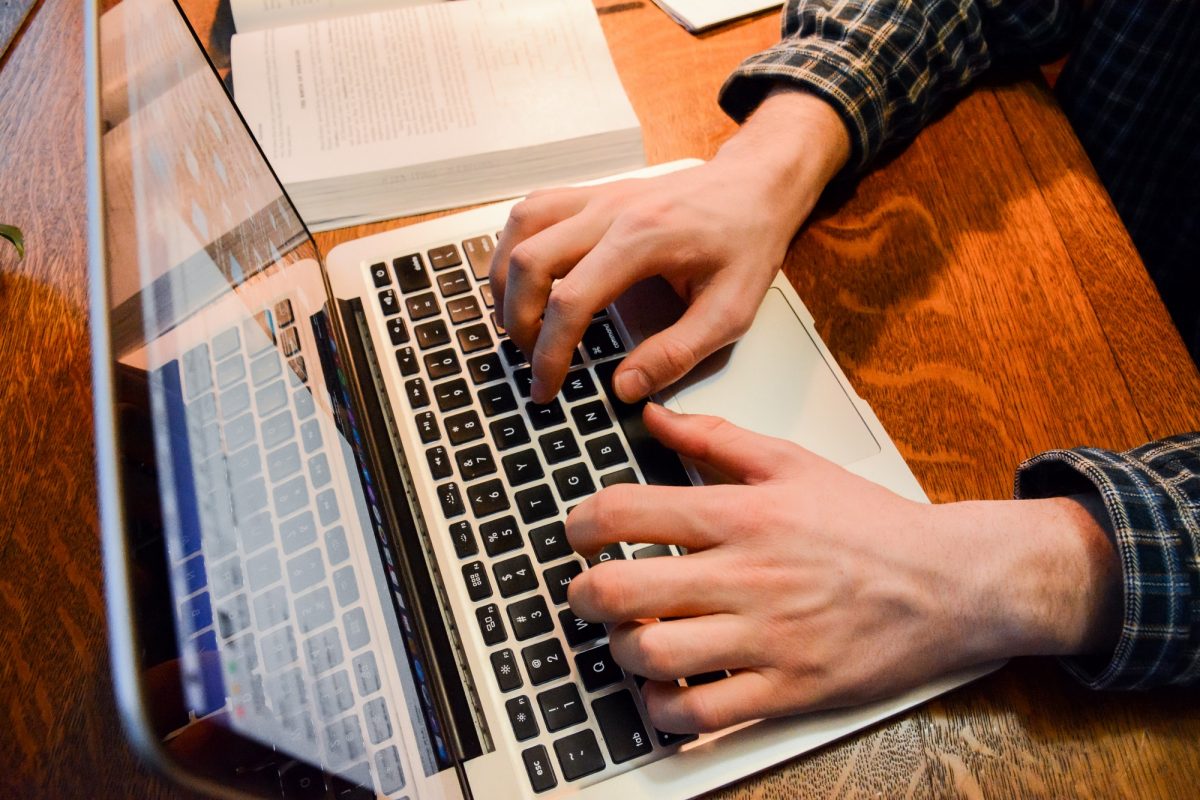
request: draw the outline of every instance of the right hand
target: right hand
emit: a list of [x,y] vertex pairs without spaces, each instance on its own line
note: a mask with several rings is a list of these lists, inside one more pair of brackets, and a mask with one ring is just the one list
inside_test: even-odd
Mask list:
[[622,400],[635,401],[678,380],[706,356],[741,336],[748,328],[792,238],[830,179],[846,160],[849,146],[845,127],[831,107],[810,94],[790,91],[773,94],[709,163],[650,179],[632,179],[602,185],[535,192],[514,207],[493,258],[490,277],[499,321],[530,360],[533,372],[532,399],[546,403],[559,391],[573,354],[593,315],[637,281],[656,275],[662,276],[689,306],[680,320],[635,348],[614,375],[614,387]]

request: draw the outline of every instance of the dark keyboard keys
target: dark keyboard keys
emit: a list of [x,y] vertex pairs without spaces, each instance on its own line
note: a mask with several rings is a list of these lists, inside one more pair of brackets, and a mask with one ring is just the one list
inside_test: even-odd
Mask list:
[[406,377],[416,374],[419,369],[414,350],[410,347],[403,347],[396,351],[396,358],[402,376]]
[[596,692],[606,687],[614,684],[624,679],[624,673],[612,657],[608,645],[607,644],[583,652],[575,656],[576,667],[585,688],[589,692]]
[[508,365],[514,367],[519,366],[525,363],[525,356],[516,345],[510,340],[504,340],[500,346],[500,351]]
[[510,386],[506,384],[498,384],[478,390],[478,396],[485,415],[492,416],[512,411],[517,408],[517,402]]
[[548,731],[553,732],[584,722],[587,718],[586,709],[575,685],[570,683],[539,693],[537,699]]
[[422,408],[429,405],[429,399],[423,379],[419,378],[415,378],[405,382],[405,389],[410,405],[414,410]]
[[565,525],[561,522],[555,522],[535,528],[529,532],[530,541],[538,561],[542,563],[547,563],[570,554],[572,550],[565,532]]
[[597,470],[603,470],[616,465],[626,463],[628,458],[624,448],[617,434],[613,433],[587,441],[586,446],[590,459]]
[[542,430],[565,422],[565,416],[560,402],[556,399],[552,399],[548,404],[525,403],[525,410],[535,430]]
[[452,444],[459,445],[481,438],[483,434],[482,425],[477,413],[472,410],[447,417],[445,421],[446,432]]
[[559,642],[555,637],[530,645],[522,650],[522,657],[532,684],[536,686],[561,678],[569,674],[569,666],[565,655]]
[[449,343],[449,335],[444,321],[439,318],[415,327],[415,338],[421,349],[425,350]]
[[455,244],[449,244],[426,251],[430,264],[435,271],[451,268],[462,264],[462,260],[458,248]]
[[631,468],[627,467],[601,476],[601,483],[603,487],[606,487],[622,483],[636,484],[638,481],[635,471]]
[[604,769],[605,764],[601,751],[593,733],[586,729],[554,742],[554,747],[563,776],[568,781],[573,781]]
[[478,324],[461,328],[455,334],[462,352],[469,353],[491,348],[494,343],[490,332],[485,324]]
[[586,397],[595,396],[597,391],[595,384],[588,370],[581,369],[569,372],[565,380],[561,391],[564,397],[570,402],[575,402]]
[[539,436],[538,444],[548,463],[557,464],[577,457],[581,454],[578,444],[570,429],[563,429]]
[[487,279],[489,272],[492,255],[494,251],[494,244],[490,235],[483,235],[466,240],[462,242],[462,248],[466,256],[475,279],[482,282]]
[[536,451],[532,449],[527,449],[509,455],[502,458],[502,462],[506,476],[510,485],[515,487],[544,477],[544,471]]
[[463,504],[459,488],[456,483],[447,483],[440,486],[437,490],[442,509],[444,514],[448,519],[459,515],[465,513],[465,508]]
[[550,764],[548,755],[545,746],[539,745],[523,751],[522,758],[533,789],[537,794],[553,788],[557,785],[557,780]]
[[[510,503],[503,483],[499,480],[493,479],[468,487],[467,494],[473,511],[476,517],[483,517],[509,509]],[[447,419],[448,429],[450,424]]]
[[477,554],[479,548],[470,523],[464,520],[450,526],[450,535],[457,556],[461,559]]
[[408,329],[403,319],[398,318],[388,320],[387,325],[391,342],[393,346],[399,346],[406,343],[410,340]]
[[413,321],[417,321],[434,316],[441,310],[436,297],[431,291],[414,297],[406,298],[405,303],[409,316]]
[[498,685],[502,692],[512,691],[523,686],[523,681],[516,660],[515,653],[510,649],[506,648],[491,654],[490,660]]
[[437,280],[440,291],[443,297],[448,298],[463,294],[470,291],[471,287],[470,281],[465,270],[455,270],[455,271],[442,274],[437,276]]
[[579,462],[554,471],[553,477],[560,496],[565,503],[580,498],[595,492],[596,488],[589,471],[584,463]]
[[451,349],[446,349],[427,354],[423,358],[427,373],[432,380],[437,380],[460,373],[462,369],[456,352]]
[[443,412],[447,412],[461,408],[470,404],[471,398],[470,392],[465,381],[461,379],[455,379],[434,385],[434,396],[439,408]]
[[727,673],[723,671],[713,671],[691,676],[685,678],[685,684],[690,687],[703,685],[716,682],[727,677]]
[[521,445],[529,443],[530,435],[522,418],[516,414],[490,423],[489,427],[497,448],[502,451]]
[[609,561],[624,560],[625,556],[619,543],[614,543],[605,546],[593,557],[589,559],[589,565],[594,566]]
[[487,444],[480,444],[456,452],[455,457],[460,473],[465,481],[472,481],[476,479],[496,472],[497,468],[494,458]]
[[596,360],[625,352],[625,347],[618,334],[614,323],[609,319],[602,319],[591,324],[583,336],[583,350],[592,360]]
[[480,533],[484,543],[484,547],[489,556],[494,557],[513,550],[519,549],[523,544],[515,518],[510,515],[480,524]]
[[407,293],[431,287],[429,274],[422,259],[420,254],[411,254],[393,259],[393,268],[397,275],[398,282],[402,292]]
[[587,436],[612,427],[612,421],[602,402],[594,401],[572,408],[571,411],[572,417],[581,435]]
[[574,649],[597,640],[605,636],[607,632],[604,625],[584,620],[578,617],[568,608],[559,612],[558,619],[569,646]]
[[466,322],[478,319],[483,315],[476,298],[473,296],[457,297],[446,302],[446,309],[452,323],[457,325]]
[[507,633],[498,606],[494,604],[489,604],[476,610],[477,621],[479,625],[484,642],[489,646],[499,644],[507,639]]
[[426,456],[432,477],[438,480],[451,477],[453,472],[449,457],[445,448],[441,446],[437,446],[426,451]]
[[519,555],[512,558],[493,564],[493,572],[502,597],[508,598],[533,590],[537,588],[537,576],[527,555]]
[[488,353],[467,360],[467,368],[473,383],[478,385],[504,378],[504,372],[498,356],[494,353]]
[[578,560],[572,560],[563,564],[544,570],[543,577],[548,591],[555,605],[561,605],[567,601],[568,588],[573,578],[582,573],[582,566]]
[[643,724],[631,692],[626,689],[592,701],[592,708],[611,759],[615,763],[622,763],[652,752],[652,746],[649,736]]
[[386,289],[378,294],[380,307],[385,317],[389,317],[399,313],[400,308],[398,299],[393,289]]
[[635,559],[641,559],[672,556],[673,552],[669,546],[661,544],[655,544],[632,551],[632,557]]
[[381,288],[391,283],[391,278],[385,263],[382,262],[372,265],[371,270],[372,279],[376,288]]
[[491,584],[481,561],[476,561],[462,567],[462,571],[470,599],[476,602],[492,596]]
[[694,740],[698,738],[696,734],[684,734],[664,732],[655,729],[654,733],[661,747],[670,747],[682,743]]
[[480,293],[483,299],[485,306],[489,309],[494,307],[494,296],[490,284],[485,283],[480,286]]
[[519,393],[522,397],[527,398],[531,397],[532,372],[530,367],[522,367],[514,371],[512,381],[516,386]]
[[614,360],[598,365],[594,368],[598,380],[617,416],[618,421],[633,452],[633,454],[648,484],[686,486],[691,484],[677,455],[665,447],[647,432],[642,419],[643,400],[631,405],[621,401],[612,389],[612,374],[622,361]]
[[509,699],[506,704],[506,709],[515,737],[519,741],[524,741],[536,737],[540,732],[530,701],[525,695]]
[[553,620],[548,609],[544,598],[540,596],[534,596],[509,605],[507,609],[510,624],[517,640],[521,641],[537,637],[553,630]]
[[421,414],[417,415],[416,419],[418,430],[422,443],[427,444],[431,443],[440,438],[440,432],[436,418],[433,413],[428,411]]
[[522,521],[529,524],[557,515],[558,510],[548,485],[540,484],[531,488],[516,492],[516,501]]
[[507,335],[507,330],[499,323],[496,312],[492,311],[489,315],[490,322],[497,336],[502,338]]

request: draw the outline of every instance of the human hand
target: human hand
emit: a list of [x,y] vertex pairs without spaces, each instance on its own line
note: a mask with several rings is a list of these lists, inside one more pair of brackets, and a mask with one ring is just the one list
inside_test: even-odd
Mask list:
[[[1111,646],[1120,623],[1120,571],[1114,550],[1093,515],[1074,499],[924,505],[906,500],[791,443],[754,434],[712,417],[677,415],[651,403],[645,413],[646,425],[663,443],[731,478],[733,484],[695,488],[623,485],[606,488],[574,509],[566,524],[571,545],[586,557],[617,541],[677,544],[690,550],[683,557],[603,562],[574,579],[569,588],[570,607],[583,619],[616,624],[609,637],[613,656],[627,671],[649,678],[642,691],[653,725],[670,732],[712,731],[749,719],[858,704],[898,693],[959,667],[1014,655],[1077,653]],[[732,676],[709,684],[681,688],[675,678],[728,669]]]
[[493,258],[490,274],[498,320],[529,359],[533,369],[532,399],[547,403],[560,388],[576,347],[594,314],[639,280],[661,274],[689,307],[680,320],[633,349],[613,378],[619,397],[630,403],[681,378],[701,359],[741,336],[748,328],[792,238],[828,182],[849,156],[848,134],[835,111],[822,100],[800,91],[774,93],[709,163],[650,179],[634,179],[588,187],[552,189],[533,193],[513,208]]

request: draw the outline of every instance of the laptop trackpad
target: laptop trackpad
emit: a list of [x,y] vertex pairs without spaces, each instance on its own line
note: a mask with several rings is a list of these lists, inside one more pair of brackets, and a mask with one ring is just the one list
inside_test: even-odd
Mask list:
[[[678,411],[721,416],[740,426],[762,434],[789,439],[843,466],[875,454],[882,449],[784,294],[773,286],[767,293],[749,332],[740,341],[714,354],[663,395],[664,403]],[[618,303],[619,312],[635,343],[664,327],[663,316],[653,319],[643,310],[681,305],[666,283],[647,283],[634,288],[635,297],[622,298]],[[645,294],[654,293],[659,299],[655,302]]]

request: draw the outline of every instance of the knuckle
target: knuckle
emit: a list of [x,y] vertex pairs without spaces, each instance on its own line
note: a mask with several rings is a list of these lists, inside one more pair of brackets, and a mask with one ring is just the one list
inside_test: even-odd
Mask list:
[[619,225],[624,232],[635,235],[641,234],[659,229],[665,225],[670,209],[669,205],[660,201],[644,200],[636,206],[627,209],[619,216]]
[[645,677],[657,680],[667,680],[682,677],[675,665],[675,655],[660,627],[663,623],[645,625],[633,632],[631,642],[633,653]]
[[679,337],[668,335],[662,340],[660,350],[663,361],[673,375],[680,375],[690,370],[699,361],[699,355],[693,346]]
[[517,231],[523,230],[533,223],[537,216],[537,201],[542,195],[535,191],[513,206],[509,215],[509,224]]
[[593,512],[597,530],[602,536],[618,532],[623,509],[628,507],[627,497],[628,493],[626,486],[620,484],[604,489],[592,497]]
[[537,255],[532,247],[527,241],[517,244],[509,253],[509,276],[528,276],[536,273]]
[[624,610],[628,605],[629,599],[629,591],[625,581],[619,577],[619,570],[607,569],[607,565],[602,564],[588,572],[591,579],[584,585],[587,589],[587,596],[593,607],[612,617],[622,617]]
[[679,700],[679,714],[689,723],[689,727],[700,732],[714,731],[725,727],[724,720],[725,716],[711,700],[710,693],[701,690],[693,689],[681,694]]
[[566,320],[572,320],[585,313],[590,315],[590,311],[585,307],[583,302],[584,298],[577,288],[567,281],[560,281],[554,287],[550,293],[547,304],[547,315]]

